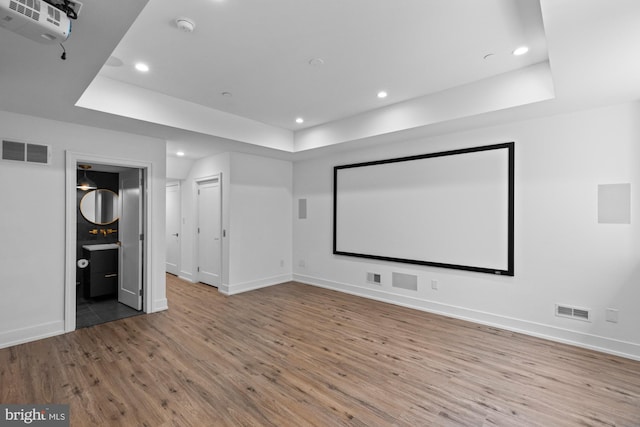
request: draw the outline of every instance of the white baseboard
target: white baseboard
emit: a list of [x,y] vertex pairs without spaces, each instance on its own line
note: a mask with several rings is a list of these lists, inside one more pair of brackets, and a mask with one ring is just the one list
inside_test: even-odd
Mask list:
[[151,311],[152,313],[167,310],[168,308],[168,300],[165,298],[161,299],[155,300],[153,302],[153,306]]
[[64,327],[64,320],[49,322],[29,327],[17,329],[0,333],[0,348],[4,348],[50,337],[63,334],[65,332]]
[[287,282],[292,280],[292,274],[285,274],[283,275],[275,276],[263,279],[230,285],[222,285],[218,288],[220,292],[226,295],[233,295],[254,290]]
[[180,273],[177,277],[181,279],[192,283],[197,283],[197,281],[196,281],[191,273],[183,271],[180,271]]
[[293,274],[293,280],[299,282],[392,304],[468,321],[494,327],[566,344],[572,345],[622,357],[640,361],[640,344],[632,343],[557,327],[470,309],[388,292],[349,284],[341,283],[299,274]]

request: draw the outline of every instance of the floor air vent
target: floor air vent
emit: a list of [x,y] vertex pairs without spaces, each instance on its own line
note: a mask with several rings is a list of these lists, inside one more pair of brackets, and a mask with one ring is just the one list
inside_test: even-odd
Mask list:
[[556,316],[571,318],[586,321],[590,321],[590,310],[583,308],[579,308],[565,305],[561,305],[557,304],[556,307]]
[[49,164],[50,153],[49,152],[49,146],[25,143],[6,140],[2,140],[2,159],[41,164]]

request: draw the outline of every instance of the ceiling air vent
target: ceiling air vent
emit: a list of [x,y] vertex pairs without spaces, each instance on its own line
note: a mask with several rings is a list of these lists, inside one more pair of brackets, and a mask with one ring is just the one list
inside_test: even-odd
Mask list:
[[590,321],[590,313],[589,309],[575,307],[563,305],[556,304],[556,308],[555,312],[556,316],[577,319],[577,320]]
[[49,164],[50,154],[49,146],[43,145],[32,144],[6,140],[2,140],[2,159],[16,161],[40,164]]

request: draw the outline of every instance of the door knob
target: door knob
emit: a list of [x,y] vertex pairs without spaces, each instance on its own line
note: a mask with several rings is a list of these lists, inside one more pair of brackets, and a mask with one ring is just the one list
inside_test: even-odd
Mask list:
[[173,234],[172,235],[176,237],[177,237],[180,235],[177,233]]

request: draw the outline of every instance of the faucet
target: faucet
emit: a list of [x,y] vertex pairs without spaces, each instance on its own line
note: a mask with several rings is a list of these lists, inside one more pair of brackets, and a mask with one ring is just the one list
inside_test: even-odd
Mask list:
[[106,229],[96,229],[98,228],[90,230],[89,229],[89,234],[91,234],[96,235],[101,234],[105,237],[109,234],[117,233],[119,231],[116,229],[110,229],[112,228]]

